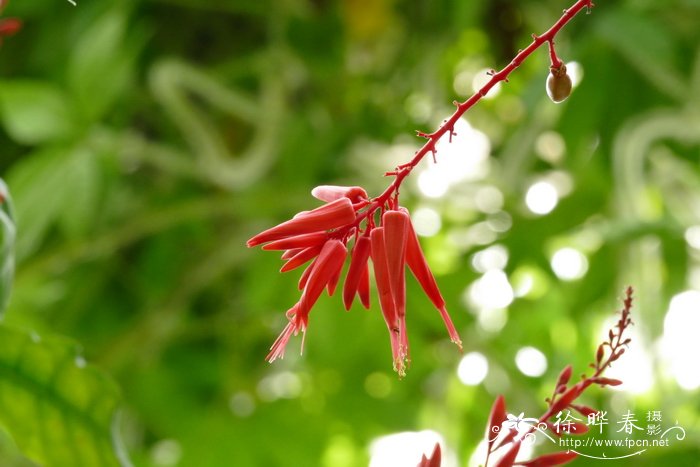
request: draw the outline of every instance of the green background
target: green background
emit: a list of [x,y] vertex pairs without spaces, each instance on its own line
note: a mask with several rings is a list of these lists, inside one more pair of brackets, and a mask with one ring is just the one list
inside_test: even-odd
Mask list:
[[[117,431],[135,466],[365,466],[373,438],[404,431],[433,430],[444,436],[453,461],[465,466],[483,435],[490,404],[502,392],[512,413],[540,416],[560,369],[570,362],[580,374],[592,359],[604,324],[615,313],[625,285],[636,287],[635,329],[653,375],[653,386],[641,395],[592,388],[581,400],[618,416],[627,411],[663,410],[664,424],[684,426],[687,438],[636,456],[633,465],[698,465],[700,442],[698,390],[681,390],[657,348],[671,297],[700,285],[700,252],[688,244],[687,228],[700,223],[700,51],[697,32],[700,4],[697,0],[599,2],[591,15],[580,14],[556,38],[560,57],[580,63],[584,77],[567,102],[555,106],[543,92],[549,64],[544,48],[517,69],[499,95],[470,109],[466,120],[490,139],[489,173],[453,185],[444,197],[433,199],[419,191],[414,173],[402,191],[402,203],[413,210],[425,206],[441,214],[442,229],[422,243],[468,353],[479,352],[489,360],[489,374],[479,386],[462,385],[456,371],[462,355],[449,343],[441,321],[415,281],[409,280],[408,295],[412,365],[404,381],[392,372],[388,337],[373,295],[373,309],[343,311],[340,297],[322,298],[312,312],[304,356],[298,356],[299,338],[291,340],[286,359],[269,365],[263,357],[285,323],[284,312],[298,299],[297,272],[281,275],[276,254],[246,249],[246,238],[317,204],[308,193],[319,184],[362,185],[375,196],[389,183],[381,174],[410,159],[419,143],[413,130],[431,130],[453,111],[452,100],[469,97],[455,82],[489,68],[500,68],[530,42],[530,33],[545,31],[568,5],[560,1],[352,0],[227,0],[96,1],[14,0],[3,15],[23,18],[24,29],[0,47],[0,171],[12,194],[17,225],[15,278],[5,326],[80,343],[85,360],[102,369],[97,383],[77,378],[47,384],[38,394],[53,401],[95,383],[95,393],[118,392],[103,374],[110,374],[122,396]],[[503,329],[486,331],[464,293],[482,274],[474,268],[474,254],[498,244],[509,253],[504,270],[513,285],[529,277],[533,288],[508,306]],[[5,389],[6,404],[17,404],[20,415],[0,418],[7,429],[0,438],[2,465],[32,465],[20,452],[37,459],[62,458],[50,448],[31,448],[36,428],[19,427],[23,421],[59,435],[66,426],[52,424],[50,413]],[[532,182],[554,176],[571,185],[550,215],[536,216],[526,208],[525,195]],[[579,280],[563,281],[550,268],[551,254],[563,245],[576,248],[587,256],[588,272]],[[535,346],[547,356],[549,367],[542,377],[526,377],[515,366],[514,355],[523,346]],[[501,208],[485,213],[474,204],[475,194],[486,186],[500,190]],[[42,442],[72,445],[83,452],[99,443],[75,434]],[[566,144],[559,157],[537,147],[544,133]],[[0,370],[0,384],[7,389],[15,381]],[[605,461],[579,460],[572,465],[607,465]],[[86,454],[82,465],[104,465]],[[40,361],[62,358],[49,349]]]

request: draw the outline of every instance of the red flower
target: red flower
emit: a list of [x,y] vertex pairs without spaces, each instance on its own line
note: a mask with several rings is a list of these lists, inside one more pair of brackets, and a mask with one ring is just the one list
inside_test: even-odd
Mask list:
[[[0,20],[0,45],[4,37],[8,37],[14,35],[20,30],[22,25],[22,21],[16,18],[8,18]],[[0,0],[0,11],[2,11],[7,4],[7,0]]]
[[[287,272],[308,263],[297,285],[302,292],[300,300],[287,311],[288,324],[273,345],[267,359],[271,361],[284,356],[285,347],[291,336],[307,330],[309,312],[324,290],[332,296],[340,280],[349,242],[353,242],[350,264],[343,288],[343,302],[347,311],[352,306],[355,296],[359,296],[363,306],[369,309],[369,261],[371,257],[379,298],[380,307],[389,332],[395,371],[404,376],[409,357],[408,337],[406,327],[406,299],[405,266],[409,267],[430,299],[441,314],[452,340],[461,348],[461,342],[445,307],[445,302],[429,269],[406,209],[398,206],[395,199],[390,202],[368,199],[366,191],[360,187],[318,186],[311,195],[327,203],[313,210],[301,212],[289,220],[255,235],[246,243],[250,247],[261,245],[263,250],[283,250],[282,259],[286,261],[280,271]],[[383,212],[379,225],[375,225],[374,212],[380,208]]]

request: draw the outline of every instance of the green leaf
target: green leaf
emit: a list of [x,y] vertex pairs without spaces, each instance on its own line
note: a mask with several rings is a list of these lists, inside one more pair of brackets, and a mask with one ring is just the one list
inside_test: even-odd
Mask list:
[[75,148],[53,148],[33,154],[14,166],[7,178],[14,194],[17,223],[22,233],[17,240],[16,254],[20,261],[36,250],[41,244],[52,225],[59,223],[69,235],[76,236],[85,233],[90,226],[90,220],[94,215],[97,204],[99,187],[99,168],[96,161],[97,154],[83,147],[79,146]]
[[4,181],[0,178],[0,318],[8,303],[14,274],[14,250],[15,228],[12,213],[12,206],[9,191]]
[[126,15],[119,9],[114,9],[107,12],[93,23],[79,38],[70,60],[68,68],[68,79],[71,90],[88,121],[98,120],[122,94],[132,74],[134,53],[129,43],[125,44],[127,20]]
[[110,379],[96,368],[85,363],[76,344],[63,339],[41,339],[37,335],[0,325],[0,422],[7,428],[24,454],[47,467],[82,466],[101,467],[130,465],[121,445],[117,431],[116,414],[119,399],[118,390]]
[[49,83],[26,80],[0,82],[0,110],[2,121],[7,131],[13,139],[20,143],[27,144],[36,144],[51,140],[61,139],[72,133],[75,127],[72,123],[70,108],[67,97],[55,86]]

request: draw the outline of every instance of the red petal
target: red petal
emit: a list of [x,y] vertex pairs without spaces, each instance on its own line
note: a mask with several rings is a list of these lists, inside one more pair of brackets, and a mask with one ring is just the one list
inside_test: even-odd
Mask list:
[[311,259],[316,257],[320,253],[322,246],[314,246],[302,250],[284,264],[280,270],[281,273],[287,272],[296,268],[302,265]]
[[342,198],[305,213],[262,232],[249,239],[247,243],[247,247],[253,247],[261,244],[288,237],[334,229],[350,224],[355,220],[355,212],[352,204],[350,200],[346,198]]
[[556,387],[567,384],[572,374],[572,367],[571,365],[567,365],[562,371],[559,376],[556,385]]
[[323,247],[316,260],[316,264],[310,274],[299,303],[299,314],[303,315],[307,315],[320,296],[323,290],[336,273],[341,269],[346,256],[347,251],[344,244],[338,240],[329,240]]
[[367,270],[367,264],[370,253],[371,243],[370,239],[366,236],[362,236],[357,239],[353,249],[350,265],[345,281],[343,291],[343,300],[346,311],[350,309],[363,277],[363,273]]
[[493,403],[489,417],[487,428],[486,438],[488,442],[489,450],[500,432],[502,423],[507,419],[505,400],[503,396],[499,395]]
[[262,246],[262,250],[286,250],[300,248],[304,248],[321,245],[328,239],[328,234],[324,231],[320,232],[317,232],[289,237],[268,243]]
[[431,456],[430,461],[428,465],[428,467],[440,467],[441,461],[441,451],[440,444],[436,443],[435,447]]
[[281,255],[281,259],[284,260],[288,260],[295,256],[297,254],[301,252],[305,248],[294,248],[296,249],[291,249],[287,250]]
[[446,309],[444,300],[439,290],[434,277],[426,261],[417,236],[413,228],[411,223],[409,223],[409,231],[406,246],[406,262],[409,268],[422,287],[426,294],[440,313],[449,333],[451,340],[462,349],[462,342]]
[[418,467],[440,467],[441,461],[441,451],[439,443],[436,444],[430,458],[427,458],[423,453],[421,461],[418,465]]
[[526,462],[520,462],[519,465],[530,467],[546,467],[560,465],[570,462],[576,458],[577,454],[575,452],[567,451],[565,452],[560,452],[543,455]]
[[616,386],[620,385],[623,383],[621,380],[603,377],[592,378],[592,382],[601,385],[606,386],[604,385]]
[[495,467],[511,467],[515,461],[516,458],[519,451],[520,445],[520,441],[516,441],[512,446],[507,452],[495,465]]
[[314,188],[311,193],[314,197],[325,202],[331,202],[343,198],[348,198],[351,202],[355,203],[368,198],[366,191],[363,188],[356,186],[349,187],[345,186],[321,185]]

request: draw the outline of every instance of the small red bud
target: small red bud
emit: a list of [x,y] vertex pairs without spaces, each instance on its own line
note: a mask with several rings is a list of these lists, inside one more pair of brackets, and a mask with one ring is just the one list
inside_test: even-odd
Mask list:
[[572,367],[571,365],[567,365],[561,372],[558,378],[557,385],[557,387],[564,385],[565,386],[568,382],[569,381],[572,374]]
[[597,363],[599,363],[601,362],[604,355],[604,346],[601,344],[598,348],[596,358]]

